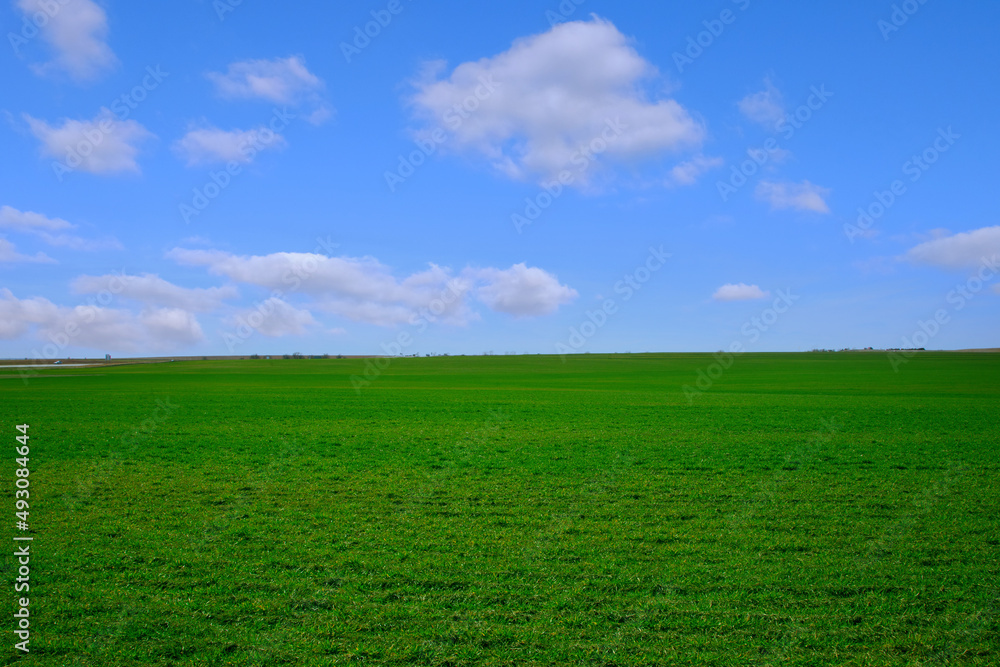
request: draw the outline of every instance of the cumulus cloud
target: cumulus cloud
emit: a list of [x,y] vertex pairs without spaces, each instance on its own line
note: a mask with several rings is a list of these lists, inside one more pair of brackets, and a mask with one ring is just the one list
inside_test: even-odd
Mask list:
[[143,311],[137,315],[126,310],[89,305],[70,307],[59,306],[44,298],[18,299],[9,289],[1,288],[0,293],[0,339],[16,339],[34,330],[41,354],[48,357],[61,356],[47,351],[51,348],[59,352],[67,346],[74,346],[114,352],[136,352],[152,350],[167,350],[199,342],[205,338],[196,319],[189,313],[178,309],[156,308]]
[[225,74],[218,72],[210,72],[205,75],[215,84],[217,92],[224,98],[260,99],[279,104],[312,108],[304,119],[315,125],[323,124],[334,112],[323,100],[320,93],[326,86],[321,79],[309,71],[302,57],[292,56],[286,58],[246,60],[230,64]]
[[208,128],[192,129],[181,139],[174,143],[174,151],[187,161],[188,166],[217,162],[233,162],[250,163],[259,151],[270,149],[282,149],[288,144],[282,135],[274,132],[269,128],[262,126],[251,130],[233,130],[227,131],[212,127]]
[[743,282],[738,284],[725,284],[717,289],[712,298],[718,301],[735,301],[761,299],[768,297],[770,293],[762,290],[758,285],[748,285]]
[[27,211],[20,211],[7,205],[0,207],[0,230],[7,230],[32,234],[42,238],[47,244],[79,250],[120,249],[121,245],[116,239],[90,240],[73,235],[65,234],[51,234],[55,231],[77,228],[76,226],[60,218],[50,218],[38,213]]
[[308,310],[297,308],[277,297],[271,297],[257,306],[257,308],[243,312],[233,319],[232,324],[236,326],[247,323],[264,336],[279,337],[290,335],[300,335],[306,333],[309,328],[320,325]]
[[168,347],[188,345],[196,343],[204,339],[204,334],[197,320],[193,314],[185,310],[176,308],[157,308],[142,312],[138,318],[139,325],[144,329],[148,339],[153,340],[158,347]]
[[765,181],[760,182],[755,193],[758,199],[768,202],[773,210],[790,209],[828,214],[830,210],[825,200],[832,190],[811,183],[807,180],[800,184],[792,183],[781,183]]
[[107,14],[94,0],[53,1],[49,0],[17,0],[17,6],[30,21],[36,16],[48,17],[40,29],[41,38],[53,49],[54,59],[48,63],[31,66],[35,72],[42,75],[54,72],[64,72],[77,81],[89,81],[115,66],[119,62],[106,42],[108,31]]
[[912,262],[931,265],[950,270],[958,270],[979,267],[985,259],[995,262],[1000,253],[1000,226],[991,226],[935,239],[919,244],[907,252],[906,257]]
[[261,256],[239,256],[220,251],[175,249],[167,255],[181,264],[206,267],[210,273],[227,277],[233,281],[285,292],[297,291],[312,297],[320,309],[354,320],[387,326],[409,322],[419,310],[429,308],[432,302],[442,302],[435,316],[447,322],[461,324],[467,322],[471,315],[464,303],[464,297],[469,288],[462,279],[452,276],[449,271],[433,265],[428,269],[397,281],[390,269],[373,258],[332,257],[311,253],[277,253]]
[[58,312],[57,307],[46,299],[38,298],[18,300],[8,288],[0,288],[0,339],[14,339],[20,337],[32,326],[53,320]]
[[162,307],[169,309],[199,312],[210,312],[216,310],[225,300],[239,298],[239,291],[233,286],[206,288],[184,288],[169,282],[154,274],[130,275],[107,274],[100,276],[83,275],[76,278],[71,285],[73,292],[80,294],[95,294],[106,291],[123,298],[135,300],[147,305]]
[[0,238],[0,263],[54,263],[55,260],[40,252],[32,256],[24,255],[17,252],[14,245],[5,239]]
[[671,99],[651,99],[641,84],[658,76],[655,67],[640,56],[621,32],[610,22],[595,17],[591,20],[560,23],[546,33],[516,40],[509,50],[494,56],[464,63],[442,77],[443,63],[431,64],[416,83],[411,102],[418,117],[426,123],[423,134],[441,128],[451,133],[447,146],[459,151],[482,155],[500,172],[515,179],[554,179],[565,169],[574,174],[574,184],[583,185],[591,179],[590,165],[634,161],[701,144],[705,129],[680,104]]
[[559,306],[572,302],[578,295],[577,291],[565,285],[560,284],[555,276],[539,268],[527,267],[523,262],[505,270],[491,269],[480,270],[477,275],[488,283],[478,289],[478,298],[493,310],[521,317],[541,316],[555,312]]
[[769,78],[764,80],[765,86],[764,90],[744,97],[738,104],[740,111],[750,120],[763,126],[767,129],[773,131],[785,117],[784,99],[781,93],[773,84]]
[[671,170],[669,183],[683,185],[691,185],[697,182],[698,178],[708,171],[722,166],[726,162],[721,158],[710,158],[702,155],[698,155],[690,160],[681,163],[677,165]]
[[140,172],[136,159],[140,143],[154,136],[135,120],[119,120],[104,108],[93,121],[65,119],[61,126],[52,126],[42,120],[34,118],[27,114],[23,116],[35,137],[41,141],[41,154],[59,161],[67,170],[79,170],[96,174],[123,172]]
[[494,269],[466,269],[457,275],[449,269],[432,264],[426,269],[398,280],[388,267],[371,257],[332,257],[311,253],[276,253],[260,256],[240,256],[220,251],[176,248],[167,256],[184,265],[205,267],[211,274],[224,276],[237,283],[249,284],[283,293],[297,292],[310,297],[316,309],[356,321],[386,326],[410,323],[420,317],[449,324],[462,325],[478,318],[468,302],[469,293],[475,293],[489,308],[521,316],[547,314],[576,293],[540,269],[517,265],[505,271]]

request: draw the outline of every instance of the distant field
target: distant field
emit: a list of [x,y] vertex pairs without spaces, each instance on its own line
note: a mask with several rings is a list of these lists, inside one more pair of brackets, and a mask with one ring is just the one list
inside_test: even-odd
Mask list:
[[[0,369],[4,488],[9,538],[25,534],[14,529],[15,424],[30,424],[31,650],[23,665],[748,665],[997,665],[1000,564],[1000,354],[920,353],[893,372],[885,354],[745,354],[697,397],[684,393],[714,361],[710,355],[445,357],[395,360],[358,393],[349,379],[364,373],[365,359],[202,361],[96,368],[46,368],[24,381],[15,369]],[[6,593],[4,664],[19,661],[13,645],[16,564],[12,547],[1,560]]]

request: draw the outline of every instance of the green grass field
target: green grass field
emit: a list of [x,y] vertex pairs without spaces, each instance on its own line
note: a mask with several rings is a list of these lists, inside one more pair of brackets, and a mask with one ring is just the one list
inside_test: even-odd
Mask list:
[[45,665],[913,665],[998,665],[998,582],[1000,578],[1000,354],[922,353],[893,373],[884,353],[744,355],[705,392],[689,401],[681,390],[713,362],[710,355],[458,357],[397,360],[358,394],[349,378],[363,372],[364,360],[206,361],[89,369],[47,369],[24,382],[16,370],[0,368],[4,493],[8,540],[15,536],[15,424],[30,424],[31,653],[15,651],[14,548],[2,560],[6,608],[4,664]]

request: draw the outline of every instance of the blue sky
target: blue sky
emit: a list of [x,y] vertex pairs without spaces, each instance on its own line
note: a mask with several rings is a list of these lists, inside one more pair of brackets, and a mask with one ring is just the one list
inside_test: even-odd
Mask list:
[[738,345],[753,351],[916,346],[937,349],[996,347],[1000,304],[1000,218],[994,192],[1000,135],[997,125],[1000,5],[984,0],[952,5],[941,2],[768,3],[744,0],[705,3],[513,2],[491,5],[403,0],[351,4],[231,2],[131,3],[85,0],[13,0],[0,9],[5,34],[0,105],[5,160],[0,161],[0,357],[190,354],[579,352],[712,351]]

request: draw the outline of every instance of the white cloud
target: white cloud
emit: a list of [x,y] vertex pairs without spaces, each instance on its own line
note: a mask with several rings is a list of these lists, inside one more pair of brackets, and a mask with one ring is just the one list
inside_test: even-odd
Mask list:
[[238,256],[220,251],[175,249],[167,255],[182,264],[207,267],[210,273],[225,276],[236,282],[255,285],[271,290],[303,293],[315,299],[318,308],[353,320],[388,326],[408,322],[422,309],[428,308],[438,299],[441,304],[435,316],[450,323],[463,324],[471,317],[463,301],[469,287],[463,280],[454,277],[446,270],[433,265],[426,271],[416,273],[400,281],[393,276],[390,269],[373,258],[330,257],[311,253],[275,253],[263,256]]
[[196,343],[204,339],[204,334],[197,320],[193,314],[182,309],[174,308],[158,308],[142,312],[138,318],[138,322],[145,330],[146,335],[160,347],[168,347],[188,345]]
[[92,121],[66,119],[60,127],[54,127],[43,121],[24,114],[31,131],[41,142],[41,153],[61,162],[69,170],[78,169],[89,173],[100,174],[128,171],[139,172],[139,167],[136,161],[139,143],[154,136],[135,120],[118,120],[107,109],[103,109]]
[[482,155],[501,173],[516,179],[552,179],[565,169],[574,174],[574,183],[582,186],[591,180],[590,164],[630,162],[701,144],[705,129],[675,100],[648,98],[641,83],[657,77],[657,70],[637,53],[628,40],[612,23],[595,17],[590,21],[562,22],[546,33],[516,40],[510,49],[492,57],[463,63],[443,78],[438,78],[443,64],[427,67],[411,100],[415,112],[425,122],[424,135],[439,127],[452,133],[447,145],[459,151]]
[[207,163],[236,161],[242,163],[250,163],[258,152],[268,149],[282,149],[288,144],[282,135],[274,132],[266,127],[262,126],[252,130],[236,130],[226,131],[216,128],[192,129],[181,139],[174,143],[174,149],[177,154],[187,160],[188,166]]
[[226,73],[210,72],[205,75],[215,84],[217,92],[224,98],[260,99],[283,105],[312,107],[311,111],[305,116],[305,120],[314,125],[320,125],[332,116],[333,110],[322,98],[320,93],[325,87],[324,82],[308,70],[302,56],[293,56],[271,60],[259,59],[236,62],[229,65]]
[[55,235],[42,232],[39,235],[45,242],[53,246],[64,247],[74,250],[83,251],[92,251],[109,249],[116,250],[120,250],[124,248],[119,241],[113,237],[100,240],[92,240],[86,239],[76,236],[63,234]]
[[296,308],[280,298],[272,297],[260,304],[254,309],[242,312],[239,316],[233,319],[232,324],[237,326],[244,322],[252,323],[255,330],[266,336],[273,337],[280,337],[288,335],[300,335],[306,333],[309,328],[320,325],[308,310]]
[[782,93],[773,85],[770,79],[766,77],[764,90],[744,97],[738,104],[741,112],[750,120],[763,126],[769,130],[775,130],[780,122],[786,117]]
[[5,239],[0,238],[0,263],[55,263],[55,260],[40,252],[32,256],[24,255],[16,252],[14,245]]
[[38,298],[18,300],[8,288],[0,288],[0,339],[10,340],[20,337],[33,325],[40,324],[51,320],[58,314],[58,308],[46,299]]
[[203,245],[210,246],[214,243],[207,237],[202,236],[198,235],[187,237],[181,240],[181,242],[186,244],[193,245]]
[[743,282],[738,284],[726,284],[717,289],[712,298],[718,301],[733,301],[750,300],[766,298],[770,293],[762,290],[758,285],[748,285]]
[[230,64],[226,73],[210,72],[206,75],[216,86],[219,93],[224,97],[237,98],[260,98],[279,104],[292,104],[300,100],[303,96],[323,88],[323,82],[308,70],[302,58],[297,55],[286,58],[248,60]]
[[77,81],[90,81],[116,65],[118,61],[106,41],[108,31],[107,14],[94,0],[17,0],[17,6],[30,21],[37,15],[48,17],[40,29],[41,37],[52,47],[56,57],[49,63],[31,66],[37,74],[46,74],[56,71],[64,72]]
[[78,250],[121,249],[121,244],[115,239],[111,238],[99,241],[89,240],[72,235],[49,233],[53,231],[76,228],[76,226],[61,218],[50,218],[38,213],[27,211],[20,211],[7,205],[0,207],[0,229],[7,229],[13,231],[31,233],[41,238],[50,245],[65,247]]
[[49,357],[58,356],[45,351],[50,348],[61,352],[67,345],[114,352],[144,352],[152,350],[167,350],[202,341],[204,337],[196,319],[189,313],[175,309],[149,309],[137,315],[125,310],[87,305],[72,307],[58,306],[45,298],[17,299],[9,289],[0,288],[0,339],[17,339],[34,329],[38,344],[38,352]]
[[467,296],[478,284],[482,288],[476,293],[486,305],[496,310],[520,316],[546,314],[577,294],[540,269],[517,265],[505,271],[495,269],[467,270],[456,276],[448,269],[431,264],[427,269],[397,280],[389,268],[374,258],[331,257],[310,253],[277,253],[261,256],[239,256],[220,251],[176,248],[167,255],[181,264],[206,267],[210,273],[227,277],[235,282],[248,284],[283,293],[300,293],[313,299],[314,308],[355,321],[387,326],[409,323],[420,317],[453,325],[462,325],[479,318],[469,307]]
[[321,125],[328,120],[334,115],[334,110],[329,105],[321,104],[315,109],[303,117],[309,123],[316,126]]
[[560,284],[555,276],[539,268],[527,267],[523,262],[505,270],[487,269],[477,272],[479,277],[487,281],[486,285],[478,289],[477,297],[493,310],[521,317],[541,316],[555,312],[559,306],[572,302],[578,295],[577,291],[565,285]]
[[65,220],[58,218],[50,218],[38,213],[27,211],[22,212],[9,206],[5,205],[0,208],[0,229],[7,229],[17,231],[35,232],[39,230],[48,231],[56,231],[75,228],[72,224]]
[[710,170],[720,167],[725,164],[724,158],[709,158],[702,155],[698,155],[690,160],[681,163],[677,165],[671,170],[669,183],[683,185],[692,185],[705,173]]
[[946,269],[957,270],[978,267],[986,259],[993,261],[1000,253],[1000,226],[992,226],[939,238],[922,243],[909,250],[906,255],[909,260],[918,263],[927,264]]
[[792,156],[792,152],[783,148],[777,146],[771,149],[757,148],[751,148],[747,149],[746,154],[752,159],[760,164],[766,164],[767,169],[772,170],[775,165],[781,164],[789,160]]
[[71,285],[73,292],[81,294],[94,294],[106,291],[123,298],[136,300],[148,305],[199,312],[210,312],[217,309],[225,300],[239,298],[239,291],[233,286],[206,288],[183,288],[167,281],[153,274],[144,274],[140,276],[108,274],[101,276],[93,276],[83,275],[76,278]]
[[815,185],[806,180],[800,184],[792,183],[780,183],[765,181],[761,181],[757,187],[756,192],[757,198],[768,202],[773,210],[786,209],[792,209],[827,214],[830,210],[825,200],[830,193],[830,189]]

